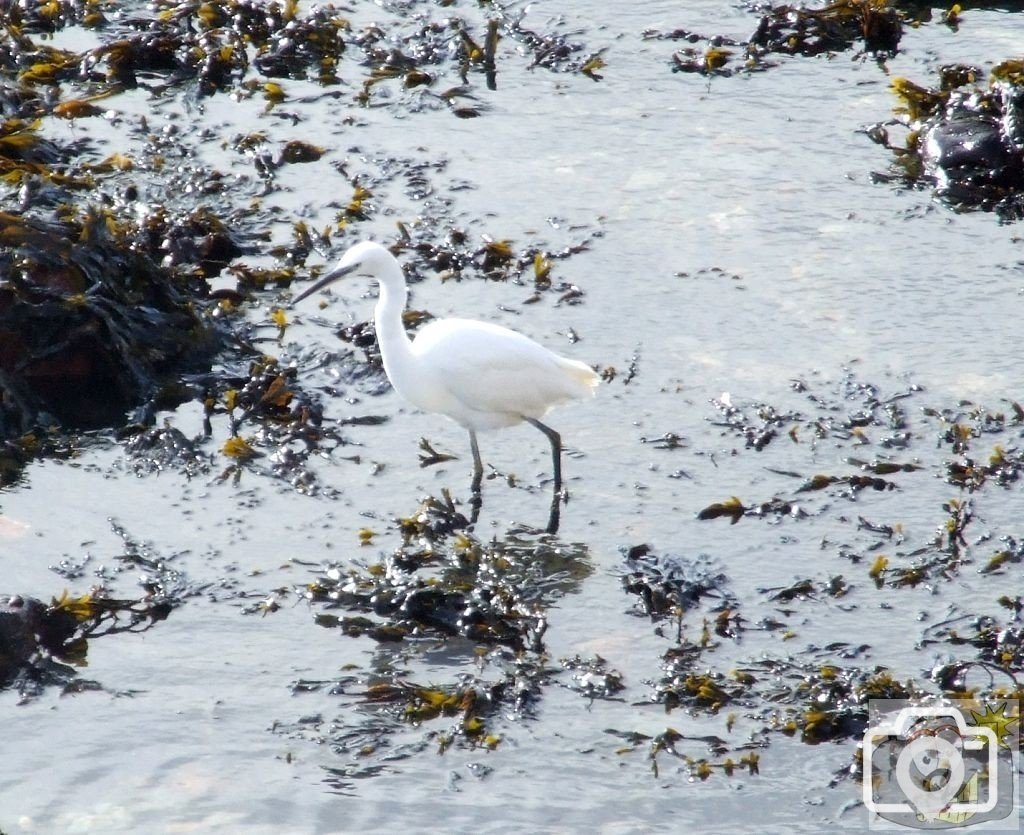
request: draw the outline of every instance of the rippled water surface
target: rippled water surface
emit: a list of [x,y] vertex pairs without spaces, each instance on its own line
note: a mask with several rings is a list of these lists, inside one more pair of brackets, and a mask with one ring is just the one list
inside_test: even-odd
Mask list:
[[[0,828],[5,832],[339,832],[443,829],[449,831],[808,831],[867,827],[857,782],[829,780],[853,760],[855,740],[808,745],[777,732],[760,752],[760,771],[692,780],[683,760],[662,756],[654,776],[644,745],[633,749],[619,733],[718,735],[737,747],[765,723],[747,720],[742,704],[731,732],[723,715],[670,713],[650,699],[675,627],[655,628],[622,590],[623,549],[642,543],[689,559],[701,555],[728,578],[730,593],[786,620],[786,631],[751,630],[708,660],[723,672],[761,655],[785,656],[838,642],[872,647],[862,664],[889,666],[897,678],[920,677],[934,656],[917,645],[923,621],[992,604],[1015,575],[981,577],[970,567],[955,581],[877,593],[866,570],[836,555],[859,516],[902,525],[909,542],[925,543],[944,521],[939,506],[958,492],[929,471],[908,490],[808,500],[812,520],[697,521],[698,510],[733,495],[759,502],[795,484],[777,471],[834,472],[855,449],[825,443],[813,450],[783,437],[759,455],[721,425],[712,397],[814,411],[792,380],[837,400],[849,373],[891,395],[921,386],[907,409],[952,407],[965,398],[1000,410],[1024,396],[1019,338],[1024,303],[1019,224],[1001,224],[989,213],[954,213],[929,194],[872,181],[891,161],[861,130],[892,115],[892,75],[928,82],[938,65],[962,60],[989,67],[1024,44],[1024,15],[972,8],[957,32],[936,22],[905,32],[902,53],[883,64],[852,54],[782,59],[770,72],[711,78],[670,72],[675,41],[644,40],[643,31],[680,28],[748,38],[757,18],[742,7],[704,2],[532,3],[527,21],[562,16],[591,50],[604,49],[603,80],[528,68],[509,41],[498,46],[498,90],[474,89],[485,112],[459,121],[446,109],[356,108],[361,79],[343,79],[340,98],[315,98],[317,85],[287,82],[292,101],[267,113],[263,99],[155,100],[140,90],[110,101],[124,116],[211,134],[200,162],[243,174],[219,138],[263,129],[280,141],[297,138],[331,149],[319,162],[290,168],[284,188],[265,199],[279,210],[281,240],[296,219],[326,227],[352,190],[335,165],[373,172],[388,158],[447,162],[428,179],[473,233],[563,246],[590,239],[590,249],[556,264],[557,278],[584,290],[581,304],[526,303],[530,288],[512,283],[425,280],[412,287],[415,308],[501,322],[577,359],[619,372],[591,401],[550,415],[569,447],[565,465],[571,495],[555,545],[571,553],[581,568],[548,611],[547,657],[602,656],[627,684],[617,700],[587,700],[555,677],[530,718],[509,713],[490,720],[501,741],[494,750],[455,746],[439,756],[426,728],[399,727],[388,750],[341,749],[337,741],[367,718],[329,683],[403,663],[418,682],[447,682],[476,668],[472,644],[397,647],[319,627],[311,607],[292,598],[264,618],[241,611],[274,590],[310,582],[313,565],[372,560],[399,545],[395,518],[413,513],[421,496],[447,488],[463,499],[469,487],[467,438],[456,425],[406,406],[379,381],[337,384],[328,415],[386,415],[389,422],[345,429],[352,446],[316,464],[322,492],[310,497],[253,470],[236,482],[169,471],[137,478],[120,445],[103,432],[73,461],[38,461],[2,495],[3,590],[47,598],[65,586],[84,594],[93,571],[125,550],[111,518],[156,557],[185,572],[200,591],[155,629],[94,641],[81,675],[104,689],[63,696],[50,690],[22,705],[11,691],[0,694],[6,765],[0,777]],[[477,535],[483,542],[546,519],[549,455],[544,439],[525,427],[480,437],[485,460],[527,489],[488,479]],[[296,313],[282,343],[265,346],[321,387],[336,381],[310,357],[339,347],[330,324],[368,318],[371,287],[360,278]],[[771,606],[762,590],[842,574],[852,581],[850,597]],[[1021,535],[1019,485],[986,498],[983,524],[997,535]],[[350,233],[389,240],[418,207],[396,187],[389,208]],[[427,470],[417,467],[417,442],[422,437],[460,459]],[[202,431],[198,405],[164,415],[188,435]],[[115,143],[118,128],[100,124],[49,127]],[[356,28],[391,12],[357,1],[349,13]],[[81,578],[63,580],[49,566],[88,556]],[[649,441],[670,432],[685,439],[680,449],[662,449]],[[120,563],[113,585],[133,589],[134,570]],[[692,757],[708,757],[707,745],[689,740],[676,746]],[[256,183],[238,180],[242,203],[259,198]],[[423,3],[423,14],[442,18],[446,9]],[[971,539],[980,560],[995,548]],[[369,545],[359,545],[362,527],[376,532]],[[687,622],[698,632],[706,607]]]

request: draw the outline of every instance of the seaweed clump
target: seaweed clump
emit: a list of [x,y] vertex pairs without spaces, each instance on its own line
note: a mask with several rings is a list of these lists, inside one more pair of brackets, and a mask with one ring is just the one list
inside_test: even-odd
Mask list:
[[[448,495],[428,499],[411,515],[396,521],[401,545],[370,564],[323,565],[311,582],[276,592],[249,612],[276,612],[282,599],[295,596],[315,606],[315,623],[351,638],[370,639],[377,647],[372,671],[355,672],[330,687],[356,708],[357,728],[350,711],[325,732],[339,753],[350,752],[363,761],[357,771],[372,768],[367,754],[386,746],[393,748],[388,760],[430,748],[442,752],[452,745],[495,748],[503,737],[499,727],[505,717],[530,718],[547,685],[555,680],[588,699],[611,698],[622,689],[621,677],[598,659],[568,659],[560,669],[548,665],[544,637],[548,627],[547,608],[575,588],[592,569],[583,548],[558,543],[524,530],[484,544],[467,531],[468,521]],[[450,683],[425,682],[412,668],[418,654],[440,650],[471,661]],[[398,746],[391,739],[402,730],[423,728],[414,741]],[[311,728],[282,724],[281,731],[305,736]],[[377,534],[368,528],[359,533],[363,545],[371,545]],[[327,687],[324,682],[299,682],[297,691]]]
[[47,686],[62,686],[66,692],[101,688],[100,684],[77,679],[74,667],[85,666],[90,640],[112,634],[146,631],[167,618],[179,601],[175,592],[156,582],[139,599],[117,599],[100,587],[78,597],[70,596],[66,591],[46,604],[36,598],[15,594],[0,597],[0,689],[16,689],[23,701],[38,696]]
[[768,52],[808,56],[848,50],[856,43],[862,44],[863,51],[881,57],[890,57],[896,53],[902,33],[902,22],[898,10],[887,0],[838,0],[819,9],[787,5],[774,6],[762,17],[757,29],[750,39],[750,43],[760,49]]
[[99,210],[50,222],[0,213],[0,316],[0,384],[0,438],[11,439],[37,428],[58,424],[70,428],[87,428],[119,423],[127,410],[148,400],[174,405],[182,395],[170,382],[178,372],[205,364],[219,345],[219,332],[195,304],[193,294],[131,246],[112,217]]
[[[163,558],[149,545],[138,541],[114,520],[110,520],[112,532],[122,541],[122,551],[112,562],[94,567],[92,573],[96,581],[86,594],[74,595],[65,590],[47,604],[26,594],[0,595],[0,689],[15,689],[23,701],[34,698],[50,687],[61,687],[63,694],[105,689],[100,683],[80,678],[75,669],[87,666],[90,641],[110,635],[145,632],[162,622],[196,590],[186,574],[175,566],[173,558]],[[70,582],[80,581],[93,557],[87,553],[79,558],[66,557],[49,569]],[[127,572],[137,577],[141,591],[131,595],[115,596],[108,587],[118,575]]]
[[682,28],[665,33],[652,30],[643,33],[646,39],[682,41],[695,45],[705,43],[704,47],[686,46],[672,54],[672,72],[697,73],[707,76],[730,76],[738,72],[764,71],[775,65],[768,56],[779,55],[811,57],[848,51],[858,45],[861,53],[882,61],[897,54],[903,30],[903,15],[889,0],[837,0],[820,8],[785,4],[773,5],[764,9],[759,4],[752,8],[762,14],[756,29],[747,40],[739,40],[719,35],[707,36]]
[[[405,545],[365,571],[328,567],[321,578],[295,591],[308,600],[358,613],[356,617],[338,617],[327,613],[317,616],[321,625],[339,628],[353,636],[367,634],[379,641],[398,641],[426,637],[442,638],[461,637],[480,644],[508,646],[516,651],[542,652],[547,621],[542,608],[524,584],[534,569],[527,561],[536,549],[528,545],[509,544],[486,548],[461,531],[469,524],[447,496],[442,500],[428,500],[420,511],[401,522]],[[436,545],[455,535],[451,547],[438,551]],[[440,562],[444,568],[440,575],[431,574],[427,568]]]

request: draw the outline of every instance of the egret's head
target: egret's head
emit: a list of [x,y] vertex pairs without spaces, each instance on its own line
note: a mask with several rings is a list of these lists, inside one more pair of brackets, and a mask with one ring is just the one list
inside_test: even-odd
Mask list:
[[364,241],[350,247],[342,256],[337,266],[294,298],[291,303],[293,305],[347,275],[358,274],[384,281],[396,271],[401,277],[401,271],[393,255],[383,245],[370,241]]

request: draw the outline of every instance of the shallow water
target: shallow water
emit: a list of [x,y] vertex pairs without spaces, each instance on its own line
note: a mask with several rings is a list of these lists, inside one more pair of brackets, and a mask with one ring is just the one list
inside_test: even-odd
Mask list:
[[[710,422],[719,416],[708,400],[729,391],[738,402],[806,403],[789,385],[796,377],[833,392],[847,367],[892,394],[916,382],[927,392],[912,404],[953,405],[962,397],[997,407],[1022,396],[1018,334],[1024,300],[1018,227],[982,213],[956,214],[921,192],[871,182],[890,161],[859,129],[889,118],[894,100],[882,67],[849,54],[817,59],[784,58],[776,69],[746,77],[704,79],[670,72],[674,42],[640,40],[644,29],[688,28],[747,37],[757,20],[741,8],[709,2],[632,4],[620,13],[592,3],[534,3],[528,17],[577,19],[590,48],[606,47],[604,81],[532,70],[499,52],[498,87],[481,119],[458,121],[445,109],[395,116],[394,108],[359,109],[355,126],[343,125],[351,100],[292,101],[267,115],[264,101],[216,98],[188,112],[189,130],[221,136],[257,130],[333,148],[320,162],[289,168],[286,188],[267,197],[267,210],[279,207],[281,240],[297,216],[321,229],[352,191],[333,163],[371,172],[386,157],[449,161],[429,179],[442,196],[451,187],[455,214],[476,234],[566,245],[600,229],[589,251],[555,263],[555,277],[585,290],[580,305],[523,304],[531,289],[511,283],[423,281],[413,287],[413,306],[513,326],[572,357],[620,371],[590,402],[551,415],[571,451],[565,463],[571,494],[558,537],[593,569],[549,610],[549,658],[599,654],[625,677],[623,701],[588,701],[565,687],[547,686],[535,718],[501,716],[499,748],[420,752],[365,761],[332,747],[330,727],[358,726],[352,701],[323,690],[295,693],[295,682],[341,680],[347,666],[391,664],[389,647],[321,628],[301,602],[261,618],[241,611],[276,588],[310,581],[309,563],[374,559],[399,544],[394,519],[412,513],[423,493],[468,491],[467,438],[454,424],[410,410],[392,392],[343,383],[329,415],[387,414],[387,424],[346,428],[352,446],[316,464],[323,491],[312,498],[251,470],[236,484],[172,472],[136,478],[119,446],[101,436],[73,462],[39,461],[0,500],[8,527],[3,590],[46,598],[68,584],[48,566],[92,555],[74,591],[86,592],[92,571],[123,552],[109,517],[187,575],[203,590],[150,632],[94,641],[82,677],[102,682],[104,690],[63,697],[51,691],[21,706],[13,693],[0,693],[0,709],[10,761],[0,778],[0,828],[5,832],[339,832],[443,827],[450,831],[765,831],[821,831],[824,827],[867,828],[855,782],[827,788],[832,773],[850,764],[855,742],[810,746],[776,733],[761,754],[761,773],[691,782],[681,761],[663,761],[653,777],[643,747],[626,754],[609,730],[727,735],[723,718],[670,713],[648,700],[671,637],[659,636],[621,589],[622,548],[646,542],[662,553],[709,556],[740,601],[801,578],[846,574],[856,585],[852,609],[826,599],[807,604],[788,622],[796,637],[753,631],[715,660],[721,670],[764,653],[782,655],[835,641],[871,644],[870,663],[892,666],[897,678],[920,675],[932,658],[915,647],[923,619],[939,620],[954,604],[968,613],[1008,592],[1006,574],[874,595],[864,566],[852,567],[821,543],[854,534],[829,516],[804,525],[696,520],[699,509],[733,495],[760,501],[792,485],[768,468],[836,472],[850,449],[772,445],[760,456]],[[542,525],[546,517],[547,443],[529,426],[481,437],[484,459],[502,472],[516,472],[528,490],[488,479],[478,538],[503,538],[513,524]],[[974,10],[956,33],[936,23],[908,32],[887,73],[926,82],[940,63],[1000,60],[1024,43],[1024,15]],[[339,349],[328,323],[369,317],[368,286],[338,288],[325,311],[305,306],[274,351],[319,386],[332,381],[328,372],[312,369],[310,346]],[[847,513],[902,523],[910,543],[927,541],[943,521],[936,508],[957,490],[935,479],[904,495],[862,494]],[[409,662],[418,681],[444,681],[473,666],[471,647],[428,649]],[[1020,538],[1019,486],[987,498],[985,525]],[[153,103],[138,91],[110,102],[125,117],[182,122],[174,100]],[[355,226],[353,235],[387,238],[416,212],[393,187],[387,194],[396,210]],[[248,177],[247,161],[212,142],[202,146],[203,162]],[[462,458],[424,471],[415,462],[419,437]],[[186,435],[200,432],[201,412],[192,404],[168,416]],[[661,450],[644,441],[670,431],[686,438],[683,449]],[[394,744],[418,745],[423,731],[404,727]],[[243,202],[260,192],[251,178],[236,184]],[[358,3],[354,22],[386,13]],[[129,567],[113,583],[128,591],[137,578]],[[730,741],[740,741],[757,724],[740,721]],[[288,81],[294,99],[319,88]],[[358,544],[364,526],[377,532],[370,546]],[[817,497],[807,503],[818,510],[841,501]],[[626,385],[625,371],[635,356],[637,375]]]

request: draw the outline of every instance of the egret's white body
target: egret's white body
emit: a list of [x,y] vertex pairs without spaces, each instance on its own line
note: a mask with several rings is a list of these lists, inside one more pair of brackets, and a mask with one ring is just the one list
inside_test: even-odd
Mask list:
[[571,400],[593,396],[600,377],[586,364],[560,356],[516,331],[485,322],[455,318],[436,320],[421,328],[411,341],[401,319],[409,295],[400,265],[389,251],[375,242],[361,242],[346,251],[335,269],[297,297],[293,304],[343,276],[354,273],[378,280],[380,290],[374,318],[377,338],[387,376],[397,392],[412,405],[424,411],[442,414],[469,430],[474,458],[474,492],[479,492],[482,469],[476,437],[476,432],[507,427],[526,421],[543,431],[552,443],[556,494],[561,491],[559,434],[539,421],[552,407]]
[[[386,337],[380,343],[386,372],[396,391],[417,408],[445,415],[467,429],[481,431],[513,426],[528,418],[539,420],[553,407],[567,401],[592,395],[597,376],[586,364],[559,356],[519,333],[497,325],[471,320],[453,318],[431,322],[421,329],[411,343],[402,329],[392,345]],[[377,305],[375,324],[379,335],[389,310],[386,302]]]

